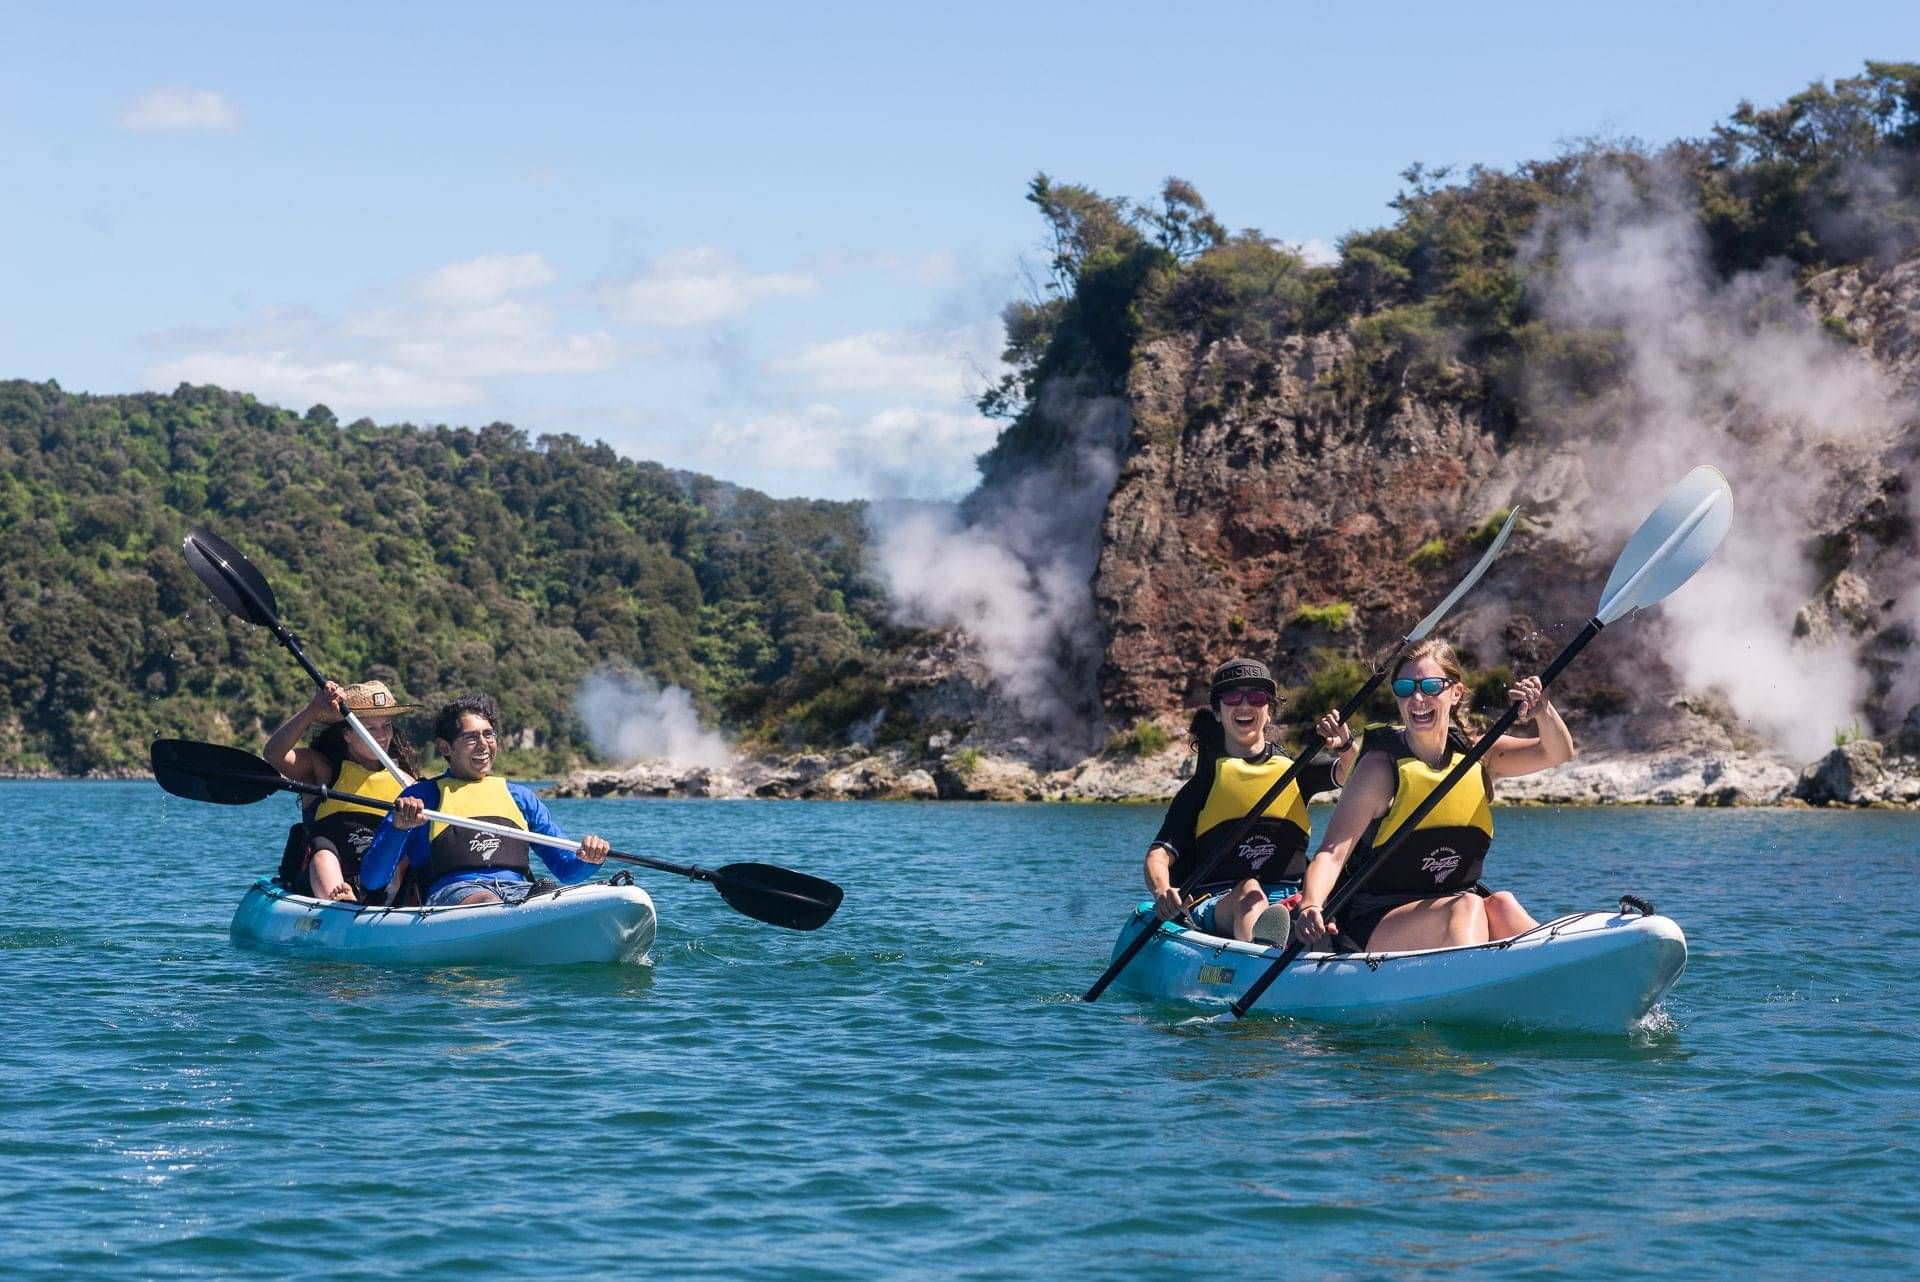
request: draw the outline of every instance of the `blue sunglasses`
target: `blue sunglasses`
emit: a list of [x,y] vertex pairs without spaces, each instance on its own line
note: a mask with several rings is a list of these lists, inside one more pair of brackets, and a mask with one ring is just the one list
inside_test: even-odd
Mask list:
[[1452,678],[1444,677],[1426,677],[1417,679],[1411,678],[1395,678],[1392,683],[1392,689],[1395,696],[1403,699],[1412,697],[1416,690],[1430,697],[1436,697],[1452,684]]

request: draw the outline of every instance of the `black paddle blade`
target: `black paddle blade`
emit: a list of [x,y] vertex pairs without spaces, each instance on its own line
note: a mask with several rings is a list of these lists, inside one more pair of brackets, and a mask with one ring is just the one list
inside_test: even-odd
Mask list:
[[232,612],[257,625],[272,628],[277,620],[277,605],[269,585],[243,555],[219,537],[202,530],[192,530],[183,541],[182,551],[191,569],[216,598]]
[[800,931],[815,930],[833,917],[845,894],[841,888],[830,882],[774,865],[748,862],[728,864],[708,874],[713,885],[727,903],[745,915],[770,924]]
[[168,793],[192,800],[227,805],[250,804],[290,785],[261,758],[241,750],[181,739],[156,739],[151,746],[150,763],[156,782]]

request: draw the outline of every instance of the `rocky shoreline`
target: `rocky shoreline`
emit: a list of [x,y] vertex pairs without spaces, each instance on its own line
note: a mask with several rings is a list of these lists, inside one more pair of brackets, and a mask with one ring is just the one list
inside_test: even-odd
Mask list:
[[[683,767],[663,762],[647,762],[623,770],[583,769],[568,774],[549,791],[555,797],[661,797],[850,800],[978,800],[1017,802],[1166,802],[1192,772],[1193,757],[1181,748],[1150,756],[1102,755],[1059,769],[1044,769],[1016,754],[964,749],[929,756],[902,749],[851,749],[768,758],[740,757],[721,767]],[[1813,806],[1920,808],[1920,746],[1861,739],[1836,748],[1821,760],[1801,766],[1764,754],[1711,750],[1596,753],[1553,771],[1501,784],[1500,801],[1507,804],[1725,806]]]

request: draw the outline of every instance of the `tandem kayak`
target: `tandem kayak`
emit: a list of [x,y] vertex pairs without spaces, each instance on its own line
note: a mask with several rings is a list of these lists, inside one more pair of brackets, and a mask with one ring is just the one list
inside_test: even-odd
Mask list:
[[275,953],[334,961],[429,965],[535,965],[636,962],[644,958],[656,935],[657,923],[652,899],[639,886],[593,882],[537,893],[522,904],[399,908],[358,905],[294,894],[264,878],[249,890],[234,914],[229,932],[236,945]]
[[[1669,917],[1626,911],[1587,912],[1561,917],[1515,937],[1485,944],[1403,952],[1305,953],[1297,958],[1262,997],[1254,1012],[1343,1024],[1439,1023],[1481,1026],[1516,1026],[1603,1033],[1627,1031],[1640,1023],[1678,978],[1688,958],[1684,933]],[[1245,992],[1282,949],[1220,938],[1168,922],[1114,981],[1118,986],[1147,997],[1225,1007]],[[1113,957],[1153,918],[1151,903],[1142,903],[1120,933]]]

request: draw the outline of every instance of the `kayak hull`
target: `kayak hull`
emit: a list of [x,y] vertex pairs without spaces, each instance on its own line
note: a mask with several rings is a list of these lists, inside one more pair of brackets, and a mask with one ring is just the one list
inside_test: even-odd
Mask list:
[[523,904],[390,909],[341,903],[293,894],[263,879],[250,889],[234,913],[229,933],[236,945],[266,952],[324,960],[395,965],[552,965],[642,961],[656,936],[657,922],[652,899],[639,886],[590,883],[535,895]]
[[[1483,945],[1394,953],[1306,953],[1297,958],[1264,995],[1252,1012],[1341,1024],[1439,1023],[1472,1026],[1519,1026],[1578,1032],[1616,1033],[1638,1027],[1678,978],[1688,958],[1684,934],[1673,920],[1655,915],[1591,912],[1561,917],[1514,938]],[[1245,992],[1282,949],[1205,935],[1171,923],[1160,923],[1156,936],[1118,976],[1116,985],[1150,998],[1225,1007]],[[1142,905],[1121,931],[1114,956],[1152,919],[1149,905]]]

